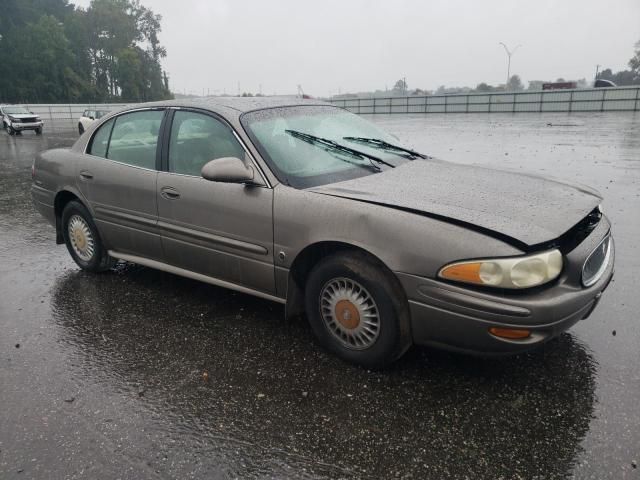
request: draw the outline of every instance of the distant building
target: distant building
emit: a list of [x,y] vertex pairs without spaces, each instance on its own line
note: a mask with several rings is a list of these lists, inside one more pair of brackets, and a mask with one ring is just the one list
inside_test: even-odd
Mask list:
[[542,90],[546,90],[567,89],[573,89],[577,88],[577,82],[573,81],[569,81],[571,82],[555,82],[543,83],[542,86]]

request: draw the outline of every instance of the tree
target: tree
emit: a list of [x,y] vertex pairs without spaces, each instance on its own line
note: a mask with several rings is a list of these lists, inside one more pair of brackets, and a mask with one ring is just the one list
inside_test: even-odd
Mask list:
[[5,70],[1,76],[2,80],[2,86],[0,90],[10,101],[23,101],[52,102],[58,99],[70,99],[70,86],[76,86],[77,79],[73,74],[72,66],[73,62],[73,55],[63,29],[55,17],[48,15],[42,15],[37,22],[25,24],[30,35],[23,35],[21,29],[13,28],[3,37],[2,42],[11,46],[10,50],[2,49],[3,54],[0,62]]
[[510,78],[508,83],[506,86],[506,90],[509,91],[520,91],[524,89],[523,83],[522,82],[519,76],[514,74]]
[[160,64],[167,51],[159,44],[158,35],[161,29],[161,17],[140,4],[138,0],[93,0],[86,10],[75,7],[66,0],[4,0],[0,20],[0,99],[11,102],[58,102],[147,101],[171,97],[167,76]]
[[[607,68],[598,73],[597,79],[602,79],[609,80],[619,86],[632,85],[636,85],[640,84],[640,75],[633,70],[623,70],[615,73],[609,68]],[[630,61],[630,66],[632,65]]]
[[400,94],[404,94],[407,92],[408,88],[406,80],[403,78],[398,80],[395,84],[393,88],[394,91]]
[[628,64],[630,68],[633,73],[633,84],[640,84],[640,40],[635,45],[635,52],[634,56],[630,59]]
[[495,91],[495,87],[491,86],[484,82],[483,82],[479,84],[478,84],[475,89],[476,92],[491,92]]

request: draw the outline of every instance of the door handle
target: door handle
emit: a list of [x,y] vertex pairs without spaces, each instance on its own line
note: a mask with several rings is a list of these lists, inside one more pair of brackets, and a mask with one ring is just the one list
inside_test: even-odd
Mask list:
[[93,179],[93,175],[91,172],[84,170],[79,173],[80,178],[85,180],[89,180]]
[[180,198],[180,193],[172,187],[162,187],[161,191],[161,195],[165,198],[171,200],[177,199]]

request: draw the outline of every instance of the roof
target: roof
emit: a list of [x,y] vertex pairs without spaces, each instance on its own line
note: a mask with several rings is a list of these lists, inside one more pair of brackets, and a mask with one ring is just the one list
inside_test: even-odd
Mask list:
[[250,111],[269,108],[288,106],[313,105],[333,105],[320,100],[310,99],[302,99],[295,97],[205,97],[201,98],[182,99],[153,102],[136,105],[136,107],[149,106],[180,106],[202,108],[213,110],[235,110],[238,114]]

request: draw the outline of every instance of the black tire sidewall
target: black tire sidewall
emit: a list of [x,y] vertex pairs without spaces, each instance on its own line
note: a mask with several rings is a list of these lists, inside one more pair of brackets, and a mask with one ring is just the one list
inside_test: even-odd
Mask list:
[[[65,207],[63,211],[61,221],[63,237],[67,248],[71,256],[78,266],[84,270],[96,272],[104,270],[104,259],[107,254],[101,240],[101,238],[90,213],[84,205],[76,201],[71,201]],[[68,225],[69,219],[74,215],[79,215],[86,223],[91,231],[95,244],[95,248],[93,256],[90,261],[86,261],[78,257],[71,244],[68,229]]]
[[[400,294],[389,277],[389,274],[363,256],[358,255],[338,254],[324,260],[315,267],[310,274],[305,289],[305,302],[308,319],[315,334],[321,344],[345,360],[370,368],[382,368],[398,358],[408,347],[410,343],[407,309],[403,308],[404,296]],[[361,350],[350,349],[342,345],[327,328],[320,313],[319,296],[325,284],[330,280],[339,277],[343,277],[355,280],[371,294],[376,304],[380,318],[380,332],[376,341],[371,347]]]

